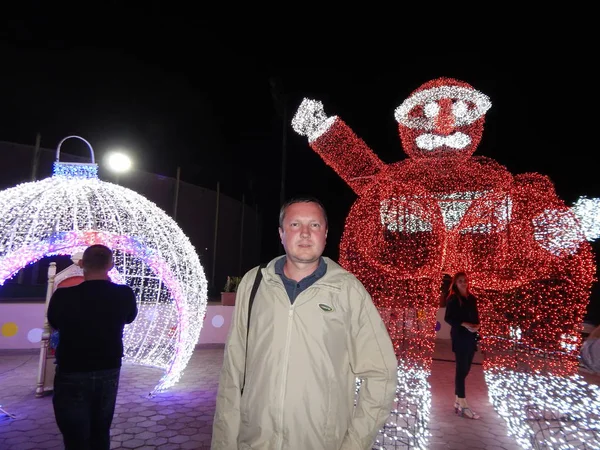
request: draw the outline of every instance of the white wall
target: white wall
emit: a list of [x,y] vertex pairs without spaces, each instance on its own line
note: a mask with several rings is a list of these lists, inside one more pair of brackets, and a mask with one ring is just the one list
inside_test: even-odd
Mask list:
[[[44,321],[45,303],[7,303],[0,305],[0,349],[23,349],[40,348],[40,344]],[[225,343],[230,324],[233,306],[208,305],[203,326],[198,343],[202,344],[211,343]]]

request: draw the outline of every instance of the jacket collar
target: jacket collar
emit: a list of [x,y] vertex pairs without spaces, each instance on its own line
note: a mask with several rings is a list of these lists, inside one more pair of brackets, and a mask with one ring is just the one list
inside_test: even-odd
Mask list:
[[[316,269],[309,275],[304,279],[311,277],[318,279],[322,277],[327,271],[327,265],[322,257],[319,258],[319,263]],[[287,278],[284,272],[285,258],[280,258],[275,261],[274,270],[277,275],[283,276]]]
[[[326,271],[323,277],[319,278],[312,286],[319,286],[332,288],[332,290],[340,291],[345,280],[350,274],[344,269],[331,259],[327,257],[322,257],[323,262],[326,264]],[[263,271],[263,277],[266,282],[279,284],[283,286],[280,276],[276,273],[275,266],[276,262],[286,257],[285,255],[274,258],[274,259],[269,262]]]

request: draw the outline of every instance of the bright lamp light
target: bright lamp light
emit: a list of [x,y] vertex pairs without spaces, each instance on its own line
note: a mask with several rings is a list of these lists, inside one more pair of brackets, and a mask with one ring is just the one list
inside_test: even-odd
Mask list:
[[126,172],[131,169],[132,164],[131,159],[125,154],[121,152],[111,152],[107,157],[106,161],[108,166],[110,170],[118,173],[122,173]]

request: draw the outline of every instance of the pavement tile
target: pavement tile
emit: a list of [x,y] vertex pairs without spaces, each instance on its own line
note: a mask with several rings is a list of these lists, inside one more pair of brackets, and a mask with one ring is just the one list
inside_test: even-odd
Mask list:
[[64,448],[63,442],[61,437],[61,439],[50,439],[46,441],[38,443],[38,448],[43,449]]
[[180,448],[183,449],[197,450],[200,448],[205,447],[203,446],[199,446],[198,442],[195,442],[189,441],[181,444]]
[[135,426],[131,427],[126,428],[126,432],[129,433],[136,435],[144,432],[148,430],[147,429],[143,427]]
[[36,435],[32,436],[29,438],[32,442],[39,443],[46,441],[49,439],[51,439],[55,436],[48,434],[38,434],[40,435]]
[[147,431],[146,431],[136,434],[136,439],[142,439],[144,440],[153,439],[156,437],[156,433],[151,432]]
[[178,434],[177,431],[170,429],[166,429],[162,431],[157,433],[157,436],[162,437],[168,438],[179,435]]
[[[31,441],[31,437],[21,433],[21,434],[11,437],[5,438],[3,444],[7,446],[9,445],[13,446],[20,443],[25,442]],[[1,449],[4,446],[0,446]]]
[[168,444],[161,445],[157,447],[157,450],[178,450],[180,449],[180,445],[179,444],[167,443]]
[[125,441],[132,439],[133,439],[134,435],[130,433],[121,433],[123,434],[114,435],[116,436],[111,435],[111,442],[114,441],[122,442]]
[[163,445],[169,443],[168,438],[162,437],[158,437],[157,435],[157,437],[150,439],[146,440],[146,445],[150,445],[154,447],[155,448],[161,445]]
[[179,444],[190,441],[189,436],[186,436],[179,434],[175,436],[169,438],[169,442],[171,443],[175,443]]
[[145,441],[140,439],[132,439],[130,440],[124,441],[122,444],[123,448],[130,449],[136,449],[145,445]]
[[142,422],[139,422],[137,425],[141,427],[148,428],[152,427],[156,425],[156,422],[151,420],[146,420]]

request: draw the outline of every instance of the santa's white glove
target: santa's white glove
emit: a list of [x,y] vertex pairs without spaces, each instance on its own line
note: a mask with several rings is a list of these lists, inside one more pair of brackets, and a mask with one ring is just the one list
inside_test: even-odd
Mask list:
[[292,127],[298,134],[309,137],[309,141],[313,141],[323,134],[331,125],[334,121],[336,117],[327,117],[325,113],[321,102],[305,98],[300,105],[295,115],[292,120]]
[[563,256],[569,254],[574,254],[578,249],[581,243],[585,241],[585,236],[581,227],[573,211],[568,209],[547,209],[533,219],[534,231],[534,238],[540,246],[549,252],[557,256]]
[[583,196],[576,201],[572,208],[579,221],[579,223],[586,238],[590,242],[600,238],[600,198],[588,198]]

